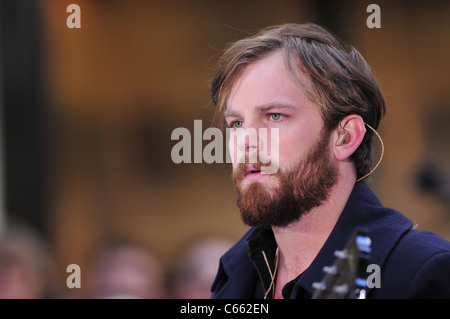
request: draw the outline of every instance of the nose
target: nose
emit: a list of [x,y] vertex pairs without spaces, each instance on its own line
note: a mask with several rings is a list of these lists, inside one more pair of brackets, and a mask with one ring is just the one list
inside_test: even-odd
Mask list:
[[231,131],[229,143],[229,148],[232,160],[235,163],[241,163],[256,162],[258,151],[258,137],[257,130],[253,127],[247,127],[245,128],[238,128]]
[[267,128],[258,128],[258,129],[254,126],[250,127],[248,126],[245,128],[240,128],[233,130],[231,136],[229,144],[230,153],[232,156],[232,161],[236,163],[257,163],[258,156],[264,149],[266,144],[267,134],[264,134],[264,130]]
[[244,151],[248,153],[257,151],[260,146],[260,138],[259,133],[261,126],[262,128],[260,121],[255,117],[250,117],[245,120],[245,126],[240,130],[242,131],[237,132],[239,142],[238,146]]

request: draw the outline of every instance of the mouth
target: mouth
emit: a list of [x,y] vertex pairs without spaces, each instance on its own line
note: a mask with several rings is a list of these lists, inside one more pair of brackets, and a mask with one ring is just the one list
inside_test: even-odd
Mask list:
[[246,187],[251,184],[256,183],[260,183],[264,185],[270,185],[274,186],[279,185],[279,182],[277,176],[272,174],[267,174],[264,170],[266,165],[257,163],[258,164],[253,164],[241,165],[237,170],[233,172],[233,181],[241,187]]
[[256,166],[250,165],[245,167],[245,177],[250,176],[256,174],[260,174],[261,172],[260,166]]

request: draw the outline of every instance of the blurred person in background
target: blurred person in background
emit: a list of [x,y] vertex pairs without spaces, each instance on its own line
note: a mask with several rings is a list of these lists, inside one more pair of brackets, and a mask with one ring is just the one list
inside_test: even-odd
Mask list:
[[23,223],[18,222],[14,222],[8,225],[0,237],[0,299],[32,299],[53,298],[55,291],[55,278],[52,277],[54,266],[53,261],[44,241],[38,233],[29,226]]
[[99,299],[160,299],[166,297],[165,286],[165,274],[162,266],[159,260],[147,249],[136,244],[124,243],[111,243],[102,248],[95,254],[91,263],[87,277],[87,293],[86,298]]
[[171,280],[171,297],[178,299],[206,299],[210,298],[210,288],[215,276],[218,265],[218,259],[231,247],[232,242],[226,239],[217,237],[213,237],[195,241],[184,248],[175,263]]

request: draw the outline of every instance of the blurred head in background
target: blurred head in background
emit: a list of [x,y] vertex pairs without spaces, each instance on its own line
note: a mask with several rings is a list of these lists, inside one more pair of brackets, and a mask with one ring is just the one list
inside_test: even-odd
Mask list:
[[220,257],[232,246],[232,242],[222,238],[206,238],[192,243],[185,248],[179,256],[175,265],[172,287],[172,297],[178,299],[209,299],[211,294],[210,289],[215,277],[219,264]]
[[87,297],[93,298],[143,299],[157,299],[165,297],[165,276],[159,260],[146,249],[137,245],[120,243],[122,244],[117,244],[109,245],[102,249],[96,254],[89,270],[87,283],[88,289],[88,293]]
[[8,226],[0,237],[0,299],[38,299],[50,297],[53,292],[53,280],[51,276],[54,265],[46,246],[43,240],[36,231],[24,224],[19,223],[15,223]]

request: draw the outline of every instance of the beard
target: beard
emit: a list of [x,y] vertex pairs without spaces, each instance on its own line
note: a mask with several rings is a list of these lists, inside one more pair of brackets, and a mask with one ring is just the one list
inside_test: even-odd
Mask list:
[[[268,227],[272,226],[283,227],[299,219],[313,208],[321,205],[329,196],[331,189],[335,184],[338,176],[337,169],[331,159],[328,148],[330,132],[324,128],[320,134],[318,139],[309,150],[303,160],[299,160],[292,168],[285,171],[281,170],[271,176],[278,179],[278,186],[269,187],[259,182],[252,182],[244,188],[241,184],[245,177],[245,163],[241,163],[233,172],[233,180],[237,198],[237,202],[243,222],[250,226],[259,226]],[[254,166],[264,166],[259,160]]]

